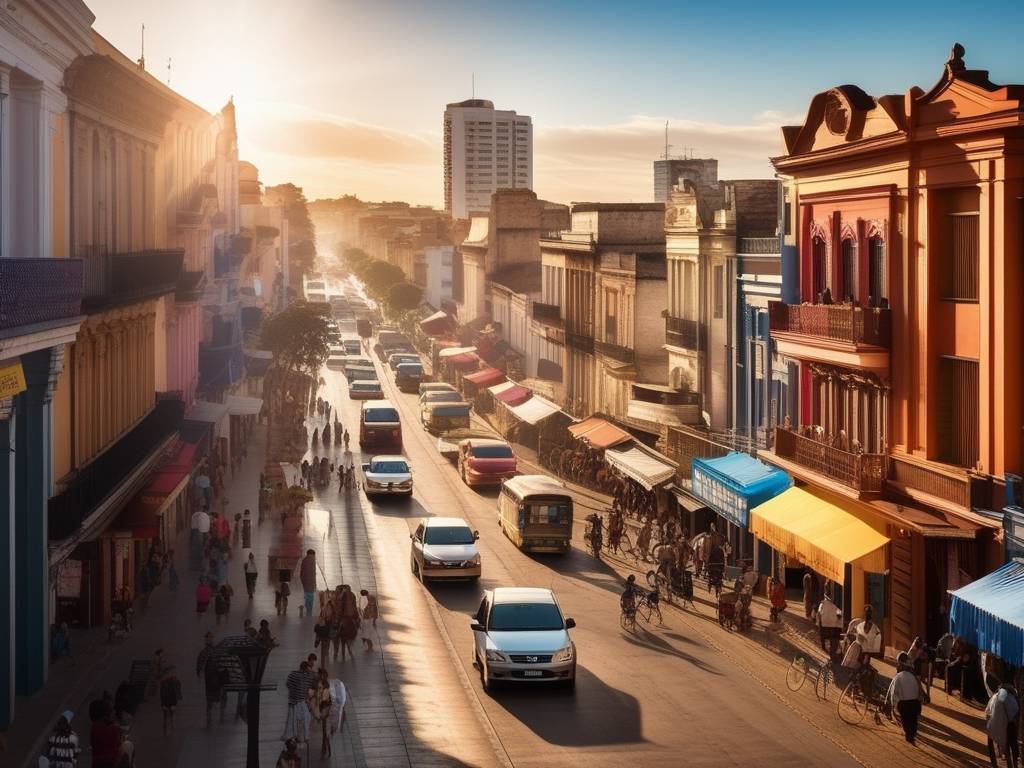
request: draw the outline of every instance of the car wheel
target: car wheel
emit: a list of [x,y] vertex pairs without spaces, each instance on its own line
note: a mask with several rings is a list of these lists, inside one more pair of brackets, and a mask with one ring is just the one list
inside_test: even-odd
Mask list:
[[411,567],[411,571],[415,576],[419,576],[419,571],[418,564],[414,557],[411,557],[410,560]]
[[484,664],[480,664],[480,670],[481,682],[483,691],[488,694],[493,694],[494,690],[494,684],[490,677]]

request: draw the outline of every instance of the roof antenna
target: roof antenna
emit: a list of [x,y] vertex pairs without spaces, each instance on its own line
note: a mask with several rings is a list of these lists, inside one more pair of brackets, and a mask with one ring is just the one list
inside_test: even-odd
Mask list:
[[475,73],[471,73],[471,98],[475,99]]
[[142,22],[141,29],[141,48],[140,57],[137,63],[140,68],[145,69],[144,44],[145,46],[145,26]]
[[665,126],[665,148],[663,158],[669,161],[670,157],[669,151],[671,146],[669,143],[669,121],[666,121]]
[[167,85],[170,87],[171,79],[172,60],[170,56],[167,61]]

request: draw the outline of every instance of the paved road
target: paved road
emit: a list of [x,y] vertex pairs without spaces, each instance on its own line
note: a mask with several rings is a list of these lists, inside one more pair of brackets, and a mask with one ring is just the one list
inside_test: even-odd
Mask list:
[[[420,428],[415,396],[399,393],[383,370],[380,376],[386,395],[401,409],[404,427],[404,448],[415,469],[415,490],[412,500],[390,499],[371,504],[361,498],[373,539],[376,573],[387,575],[388,620],[410,628],[392,639],[406,648],[392,650],[399,657],[416,657],[420,643],[433,647],[440,628],[424,621],[425,612],[437,616],[469,684],[457,693],[449,682],[444,708],[466,724],[465,712],[480,715],[501,744],[493,763],[520,766],[569,766],[585,760],[588,766],[676,766],[773,765],[842,767],[860,764],[808,722],[780,703],[774,694],[669,615],[664,627],[652,633],[626,634],[618,626],[620,580],[616,574],[576,548],[564,556],[525,556],[500,533],[495,514],[496,493],[473,491],[462,484],[454,468],[436,451],[436,440]],[[576,618],[575,640],[580,653],[576,693],[537,688],[503,689],[490,696],[482,693],[473,663],[469,615],[476,610],[484,589],[505,585],[543,586],[554,589],[566,614]],[[421,587],[409,570],[409,534],[420,516],[462,515],[479,531],[484,573],[479,585],[455,583]],[[358,404],[347,400],[344,376],[325,370],[327,399],[339,406],[348,428],[357,423]],[[443,659],[431,654],[430,663],[417,665],[416,676],[428,691]],[[451,743],[460,743],[456,720],[446,734]]]

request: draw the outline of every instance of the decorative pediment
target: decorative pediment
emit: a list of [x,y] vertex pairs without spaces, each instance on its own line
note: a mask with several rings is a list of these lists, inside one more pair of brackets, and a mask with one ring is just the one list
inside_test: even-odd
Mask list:
[[697,231],[703,228],[701,217],[699,211],[696,189],[689,180],[681,180],[681,188],[676,188],[671,191],[665,212],[665,228],[669,229]]
[[938,82],[926,93],[917,88],[913,92],[916,125],[925,126],[984,116],[993,113],[1021,109],[1024,89],[1021,85],[998,85],[989,80],[987,70],[968,69],[964,61],[965,49],[961,44],[955,43]]
[[902,130],[904,126],[901,97],[887,96],[875,99],[856,86],[847,84],[836,87],[817,95],[812,100],[803,126],[790,126],[783,128],[783,134],[789,156],[804,154]]

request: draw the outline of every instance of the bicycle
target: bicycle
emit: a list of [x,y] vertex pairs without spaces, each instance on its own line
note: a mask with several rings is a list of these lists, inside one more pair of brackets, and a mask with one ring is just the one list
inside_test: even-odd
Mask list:
[[[868,664],[854,672],[842,691],[837,704],[837,713],[844,722],[851,725],[856,725],[862,722],[873,705],[875,723],[880,724],[884,704],[878,704],[876,691],[878,674],[876,670]],[[892,710],[883,713],[891,720],[893,719]]]
[[638,598],[636,608],[634,612],[634,624],[637,617],[647,624],[661,626],[663,623],[663,617],[660,608],[660,596],[657,589]]
[[636,628],[636,608],[631,610],[622,609],[620,615],[620,626],[627,631],[631,632],[635,632]]

